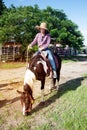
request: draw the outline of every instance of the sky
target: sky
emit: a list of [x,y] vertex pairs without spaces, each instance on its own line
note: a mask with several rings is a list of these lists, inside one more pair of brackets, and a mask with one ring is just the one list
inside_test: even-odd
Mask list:
[[48,6],[50,6],[55,9],[64,10],[64,11],[68,18],[69,19],[71,20],[78,25],[79,29],[84,37],[85,41],[84,39],[84,43],[87,47],[87,0],[3,0],[4,4],[8,7],[9,7],[13,4],[15,7],[24,6],[31,6],[29,5],[34,6],[36,4],[38,5],[40,9],[44,9]]

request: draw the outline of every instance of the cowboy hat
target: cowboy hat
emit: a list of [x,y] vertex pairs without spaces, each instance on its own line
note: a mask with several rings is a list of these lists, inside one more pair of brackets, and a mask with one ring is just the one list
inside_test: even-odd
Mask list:
[[40,28],[44,29],[48,31],[47,26],[48,25],[44,22],[40,24],[40,26],[37,25],[35,28],[38,29],[42,29]]

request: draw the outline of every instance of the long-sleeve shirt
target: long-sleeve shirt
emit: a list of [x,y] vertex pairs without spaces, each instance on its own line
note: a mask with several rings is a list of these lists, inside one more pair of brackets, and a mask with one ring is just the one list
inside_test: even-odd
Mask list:
[[51,39],[50,34],[47,34],[44,36],[43,37],[41,33],[37,33],[32,43],[31,42],[31,46],[34,46],[36,43],[38,46],[38,48],[41,48],[45,49],[49,46]]

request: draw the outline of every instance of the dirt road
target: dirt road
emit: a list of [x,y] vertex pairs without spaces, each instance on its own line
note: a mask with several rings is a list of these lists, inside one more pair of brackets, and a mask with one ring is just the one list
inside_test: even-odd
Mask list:
[[[9,91],[7,91],[5,90],[12,89],[13,89],[13,93],[12,91],[10,91],[12,93],[10,93],[12,96],[13,98],[15,94],[16,97],[17,95],[16,91],[15,93],[14,90],[19,89],[23,90],[22,89],[24,76],[26,69],[26,67],[21,67],[23,68],[12,69],[4,70],[0,70],[0,93],[2,94],[3,91],[3,96],[2,95],[1,98],[3,97],[3,100],[5,98],[6,100],[6,94],[8,98],[9,92]],[[62,64],[60,83],[61,84],[68,81],[72,79],[78,78],[82,76],[86,73],[87,73],[87,61],[83,61],[79,62],[71,62]],[[36,93],[37,90],[39,92],[36,94],[35,95],[35,97],[39,95],[37,94],[40,94],[40,83],[41,82],[37,81],[35,83],[35,93]],[[48,76],[47,81],[45,87],[45,89],[48,89],[49,84],[50,86],[50,80]],[[5,93],[5,97],[4,97],[4,93]]]
[[[23,118],[23,116],[21,114],[21,107],[19,99],[19,96],[16,91],[17,89],[22,90],[23,88],[23,80],[26,69],[27,68],[23,67],[22,68],[7,70],[0,70],[0,112],[1,116],[0,117],[2,120],[0,128],[0,130],[4,129],[4,130],[11,125],[16,126],[22,122]],[[85,61],[71,62],[62,64],[61,74],[60,83],[61,84],[62,84],[70,80],[78,78],[83,77],[83,75],[87,74],[87,60]],[[35,82],[34,92],[34,96],[36,99],[39,95],[40,97],[40,82],[38,81]],[[48,89],[49,84],[50,86],[50,80],[48,76],[45,87],[45,93],[47,93]],[[3,115],[6,116],[6,119],[3,121],[2,117]],[[19,118],[21,119],[19,122]],[[5,124],[3,123],[4,121],[5,123]]]
[[[87,71],[87,61],[80,61],[82,62],[78,62],[66,63],[62,65],[61,74],[61,83],[63,79],[63,78],[67,80],[78,77],[79,76],[82,74],[86,73]],[[13,69],[9,70],[11,69],[5,70],[0,69],[0,82],[3,83],[9,83],[13,81],[13,82],[17,81],[15,82],[23,81],[24,76],[26,69],[26,67],[22,67],[22,68]]]

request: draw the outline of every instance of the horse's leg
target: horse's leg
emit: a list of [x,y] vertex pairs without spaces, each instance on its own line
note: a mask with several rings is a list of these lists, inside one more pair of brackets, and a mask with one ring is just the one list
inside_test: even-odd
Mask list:
[[56,82],[56,78],[53,78],[53,87],[55,87]]
[[60,77],[60,73],[62,62],[60,57],[58,55],[58,59],[59,67],[57,69],[57,92],[59,89],[59,83]]
[[56,78],[52,78],[51,81],[51,85],[50,83],[49,89],[50,91],[55,88]]
[[59,83],[60,77],[60,71],[61,70],[57,69],[57,88],[56,88],[58,92],[59,87]]
[[45,77],[42,81],[41,79],[41,101],[44,102],[44,89],[45,81]]
[[56,89],[58,92],[59,88],[59,81],[57,79],[57,87]]

